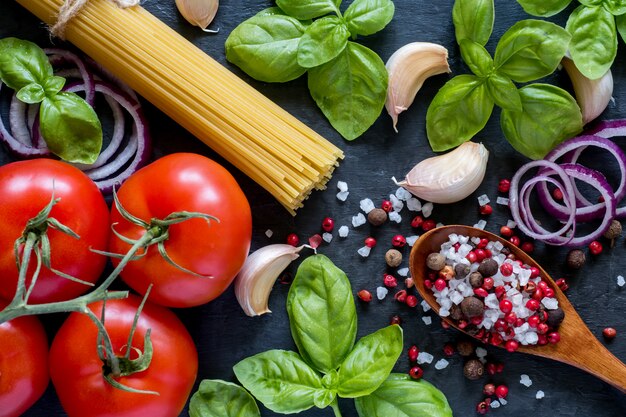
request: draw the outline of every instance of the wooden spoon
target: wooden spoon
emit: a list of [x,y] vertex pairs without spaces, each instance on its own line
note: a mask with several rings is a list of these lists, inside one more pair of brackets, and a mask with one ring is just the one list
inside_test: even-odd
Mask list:
[[[486,238],[491,241],[499,241],[506,247],[520,260],[526,264],[539,268],[541,275],[546,282],[554,291],[560,307],[565,312],[565,317],[558,330],[562,339],[557,343],[540,346],[526,346],[520,345],[518,351],[552,359],[575,366],[597,377],[626,393],[626,366],[601,344],[587,327],[567,298],[543,268],[527,254],[517,247],[498,236],[480,229],[461,225],[453,225],[435,228],[422,235],[413,246],[410,256],[410,269],[418,291],[437,314],[439,307],[432,291],[424,286],[424,278],[427,272],[427,268],[425,264],[428,254],[440,251],[441,244],[448,240],[449,234],[455,234],[473,237]],[[460,331],[466,333],[457,327],[454,321],[447,318],[441,318],[446,322]]]

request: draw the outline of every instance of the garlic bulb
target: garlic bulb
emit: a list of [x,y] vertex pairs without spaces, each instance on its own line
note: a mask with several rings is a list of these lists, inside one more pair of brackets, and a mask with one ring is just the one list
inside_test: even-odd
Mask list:
[[578,69],[572,60],[566,56],[562,61],[563,66],[570,77],[577,101],[581,109],[584,124],[586,124],[599,116],[606,108],[611,99],[613,91],[613,78],[610,68],[603,76],[596,80],[592,80],[584,76]]
[[213,20],[217,12],[219,5],[219,0],[176,0],[176,6],[183,17],[191,24],[199,27],[206,32],[215,33],[218,31],[208,30],[206,29]]
[[422,86],[425,80],[431,76],[443,73],[450,72],[447,60],[448,56],[447,49],[440,45],[426,42],[413,42],[402,47],[392,54],[386,64],[389,76],[387,99],[385,104],[387,111],[392,118],[394,130],[398,132],[396,126],[399,114],[411,105],[417,93]]
[[235,280],[235,295],[241,307],[248,316],[256,316],[271,312],[268,307],[269,296],[275,282],[281,272],[294,260],[299,257],[299,253],[305,246],[296,247],[286,244],[272,244],[261,248],[249,255]]
[[417,164],[406,176],[406,180],[395,183],[403,187],[416,196],[425,200],[435,203],[451,203],[459,201],[467,197],[478,188],[484,178],[489,152],[481,143],[465,142],[454,150],[448,153],[426,159]]

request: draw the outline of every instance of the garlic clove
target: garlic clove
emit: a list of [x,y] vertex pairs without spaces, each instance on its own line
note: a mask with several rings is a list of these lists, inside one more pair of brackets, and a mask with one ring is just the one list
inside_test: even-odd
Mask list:
[[574,90],[575,96],[581,110],[583,118],[583,123],[586,124],[599,116],[606,108],[611,100],[614,86],[612,74],[610,69],[601,77],[595,80],[592,80],[584,76],[578,69],[572,60],[567,56],[562,59],[562,64],[569,76]]
[[402,47],[392,54],[386,64],[389,76],[389,82],[385,106],[393,121],[393,129],[397,132],[396,126],[399,114],[410,106],[425,80],[431,76],[443,73],[449,73],[450,69],[447,61],[448,53],[446,48],[437,44],[426,42],[413,42]]
[[273,287],[274,283],[280,274],[291,262],[299,257],[299,253],[306,245],[296,247],[286,244],[272,244],[261,248],[249,255],[235,280],[235,295],[241,307],[248,316],[256,316],[271,312],[268,307],[269,296]]
[[456,202],[465,198],[475,191],[482,182],[485,175],[489,152],[481,143],[465,142],[454,150],[445,154],[426,159],[417,164],[406,176],[405,180],[395,184],[403,187],[416,196],[430,202],[443,204]]
[[208,30],[206,29],[213,20],[219,7],[219,0],[176,0],[175,2],[178,9],[182,16],[191,24],[199,27],[206,32],[215,33],[218,31]]

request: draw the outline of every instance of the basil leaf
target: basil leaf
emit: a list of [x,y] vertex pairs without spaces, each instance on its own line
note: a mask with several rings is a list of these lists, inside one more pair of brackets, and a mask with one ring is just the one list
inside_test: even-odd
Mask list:
[[481,45],[468,39],[463,39],[460,43],[460,48],[463,60],[474,74],[480,77],[487,77],[492,71],[493,73],[494,65],[493,60],[485,48]]
[[548,1],[544,0],[517,0],[518,2],[523,8],[526,13],[536,16],[549,17],[559,13],[567,7],[573,0],[552,0]]
[[336,16],[328,16],[316,20],[307,28],[298,45],[297,58],[298,64],[305,68],[315,67],[324,64],[339,55],[347,45],[350,34],[346,26],[341,19]]
[[258,80],[268,82],[286,82],[297,78],[305,73],[306,69],[300,66],[297,61],[298,44],[306,28],[303,23],[292,17],[265,11],[243,22],[232,31],[225,43],[226,55],[227,60],[236,65],[249,75]]
[[455,147],[469,140],[485,126],[493,110],[494,102],[488,93],[484,80],[472,75],[460,75],[447,82],[438,92],[432,101],[428,109],[426,119],[427,136],[432,149],[436,152],[444,151]]
[[378,55],[366,47],[349,41],[347,47],[334,59],[327,63],[309,70],[308,75],[308,84],[311,95],[319,107],[335,129],[347,140],[354,140],[366,131],[376,120],[380,114],[385,102],[388,79],[388,74],[384,64]]
[[394,3],[390,0],[355,0],[344,13],[344,18],[350,32],[354,35],[370,35],[378,32],[384,28],[392,19],[394,15],[395,9]]
[[290,16],[302,20],[310,19],[322,16],[331,13],[340,14],[338,6],[342,1],[324,0],[276,0],[277,6]]
[[44,81],[43,88],[47,95],[54,95],[60,92],[63,88],[66,82],[65,78],[57,76],[51,76]]
[[336,267],[331,260],[321,254],[309,257],[302,262],[291,285],[286,304],[292,335],[303,359],[316,369],[325,373],[333,372],[342,362],[351,350],[356,339],[357,323],[356,310],[349,280],[343,271]]
[[507,77],[495,72],[488,78],[486,83],[489,94],[496,104],[502,108],[513,111],[522,111],[522,104],[519,92],[515,84]]
[[610,68],[617,53],[617,36],[614,16],[603,7],[592,7],[580,6],[572,12],[565,27],[572,35],[570,50],[572,58],[580,72],[588,78],[597,79],[604,75]]
[[603,7],[607,9],[610,13],[616,16],[622,15],[626,13],[626,0],[604,0],[602,3]]
[[567,139],[575,136],[582,131],[583,125],[581,112],[574,98],[566,91],[558,87],[546,84],[531,84],[520,89],[519,91],[522,102],[523,112],[513,112],[509,110],[503,110],[501,114],[501,127],[507,139],[516,150],[526,156],[533,159],[541,159],[558,144]]
[[248,417],[261,416],[259,409],[253,397],[244,389],[240,386],[232,383],[220,380],[203,380],[200,384],[197,392],[191,397],[189,405],[189,413],[190,417]]
[[25,103],[30,104],[40,103],[45,97],[45,93],[44,89],[40,84],[36,83],[32,83],[27,85],[20,89],[17,93],[17,98],[21,101]]
[[355,399],[356,408],[360,417],[453,417],[452,411],[444,394],[435,387],[424,380],[414,380],[405,374],[391,374],[379,388],[370,395],[361,397]]
[[4,38],[0,40],[0,77],[7,86],[17,91],[32,83],[43,85],[47,78],[53,76],[53,69],[44,51],[35,44],[31,42],[14,38]]
[[484,46],[488,41],[492,33],[495,17],[494,0],[456,0],[454,4],[452,13],[455,30],[456,39],[459,44],[464,39],[468,39]]
[[346,398],[354,398],[371,394],[386,380],[403,350],[403,332],[399,325],[391,325],[362,338],[357,343],[341,365],[338,371],[338,384],[337,391],[339,396]]
[[61,92],[54,96],[47,97],[41,102],[40,115],[40,127],[42,136],[51,152],[69,162],[92,164],[98,158],[102,145],[102,128],[97,115],[92,107],[76,94]]
[[616,19],[615,17],[617,31],[619,32],[620,36],[625,43],[626,41],[626,14],[624,15],[616,16]]
[[266,407],[274,412],[290,414],[306,410],[314,406],[316,396],[320,397],[320,392],[325,390],[322,385],[320,376],[294,352],[279,350],[270,350],[245,359],[236,364],[233,368],[236,377],[251,394]]
[[567,51],[570,36],[566,30],[555,24],[545,21],[528,19],[518,22],[511,27],[501,38],[496,48],[495,57],[495,65],[501,73],[510,77],[514,82],[529,82],[548,75],[554,71]]
[[322,409],[328,407],[336,398],[336,392],[328,390],[320,390],[315,393],[314,399],[314,403],[315,407]]
[[607,0],[579,0],[580,3],[587,6],[598,6],[602,4],[602,3]]

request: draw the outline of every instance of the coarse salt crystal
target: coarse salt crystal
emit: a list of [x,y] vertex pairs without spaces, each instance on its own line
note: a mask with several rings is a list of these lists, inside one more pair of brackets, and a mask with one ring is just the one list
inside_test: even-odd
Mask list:
[[439,314],[440,317],[446,317],[450,315],[450,311],[448,309],[441,307],[438,314]]
[[538,341],[538,334],[534,332],[530,331],[525,334],[525,335],[523,343],[526,344],[533,345],[537,343]]
[[617,277],[617,284],[619,287],[623,287],[626,283],[626,282],[623,276],[619,275]]
[[376,288],[376,293],[378,300],[382,300],[386,297],[388,293],[388,289],[385,287],[380,286]]
[[391,202],[394,211],[399,212],[403,209],[404,205],[404,203],[393,194],[388,195]]
[[462,294],[461,293],[457,291],[453,291],[450,295],[450,299],[453,303],[457,305],[461,303],[462,302],[464,298]]
[[439,223],[436,223],[435,227],[438,228],[445,226],[443,225],[445,224],[441,222],[437,222]]
[[431,307],[424,299],[421,303],[422,308],[424,312],[431,310]]
[[267,229],[265,232],[265,235],[268,237],[266,238],[271,238],[273,235],[273,231],[271,229]]
[[535,397],[536,397],[537,400],[541,399],[545,397],[545,393],[541,390],[538,390]]
[[323,233],[322,236],[323,240],[328,243],[330,243],[332,241],[333,237],[334,236],[330,233]]
[[413,196],[409,191],[402,187],[400,187],[396,190],[395,194],[398,199],[403,201],[407,201],[409,199],[413,197]]
[[367,246],[363,246],[357,251],[359,255],[360,255],[363,257],[368,257],[371,251],[371,248]]
[[432,323],[432,318],[429,316],[423,316],[422,318],[423,322],[427,325],[431,325]]
[[515,228],[517,226],[516,222],[510,219],[507,222],[506,226],[510,228],[511,229]]
[[529,376],[525,374],[521,374],[520,379],[520,384],[525,385],[523,386],[529,387],[532,385],[532,381]]
[[407,209],[410,211],[419,211],[422,209],[422,205],[420,201],[416,198],[412,197],[406,200]]
[[388,214],[389,220],[397,223],[401,223],[402,219],[401,215],[398,212],[394,211],[389,213]]
[[490,293],[484,300],[485,305],[489,308],[492,309],[498,309],[499,307],[499,301],[495,293]]
[[366,223],[366,221],[367,221],[365,217],[362,213],[358,213],[357,215],[352,217],[352,223],[353,227],[358,227]]
[[414,245],[417,240],[418,240],[419,236],[415,235],[411,235],[413,236],[407,236],[406,239],[407,244],[411,247]]
[[487,223],[484,219],[480,219],[475,225],[474,223],[474,227],[479,229],[484,230],[487,224]]
[[426,218],[430,217],[430,216],[432,213],[434,208],[433,203],[429,202],[427,202],[423,204],[421,209],[422,211],[422,215]]
[[366,198],[362,200],[361,200],[359,204],[360,204],[360,208],[363,212],[368,213],[375,208],[375,206],[373,202],[370,198]]
[[478,203],[481,206],[483,206],[490,203],[490,199],[489,198],[486,194],[483,194],[477,197]]
[[441,370],[446,368],[449,364],[449,362],[445,359],[440,359],[440,360],[436,362],[434,366],[436,370]]
[[477,357],[480,358],[485,358],[487,355],[488,354],[487,350],[482,347],[477,347],[475,351]]
[[509,199],[504,197],[497,197],[496,203],[499,205],[509,206]]
[[337,183],[337,187],[339,191],[345,192],[348,191],[348,185],[346,182],[342,181],[338,181]]
[[405,267],[404,268],[398,269],[397,273],[401,276],[405,277],[407,276],[409,272],[409,268]]
[[348,197],[349,193],[348,191],[341,191],[337,193],[336,198],[341,201],[346,201]]
[[428,363],[428,364],[432,363],[433,359],[434,359],[433,355],[430,354],[426,352],[419,352],[417,359],[417,363],[419,364]]
[[555,298],[551,298],[546,297],[542,298],[541,302],[545,308],[550,310],[554,310],[558,308],[558,302]]
[[503,406],[507,405],[508,401],[503,398],[499,398],[499,400],[498,400],[502,406]]
[[343,238],[347,237],[349,233],[349,229],[347,226],[343,225],[338,229],[338,233],[339,237]]
[[496,409],[500,407],[501,405],[499,401],[497,400],[495,400],[491,402],[490,405],[491,408]]

